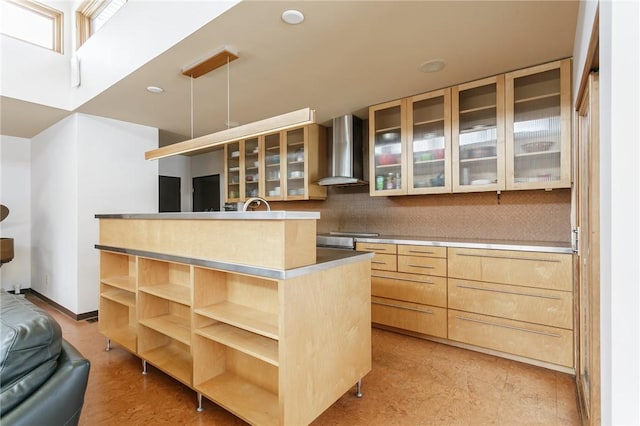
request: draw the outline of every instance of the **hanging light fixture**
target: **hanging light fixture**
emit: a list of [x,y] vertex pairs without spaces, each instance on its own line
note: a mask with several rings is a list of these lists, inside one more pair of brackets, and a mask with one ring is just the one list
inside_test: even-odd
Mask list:
[[[150,160],[163,158],[175,155],[202,153],[209,151],[214,148],[236,140],[250,138],[265,134],[316,123],[315,110],[306,108],[239,126],[233,127],[230,120],[229,93],[229,63],[239,57],[238,52],[228,46],[223,46],[182,69],[182,74],[189,77],[191,81],[191,139],[145,152],[145,159]],[[201,76],[220,67],[227,64],[227,129],[193,139],[193,79]]]

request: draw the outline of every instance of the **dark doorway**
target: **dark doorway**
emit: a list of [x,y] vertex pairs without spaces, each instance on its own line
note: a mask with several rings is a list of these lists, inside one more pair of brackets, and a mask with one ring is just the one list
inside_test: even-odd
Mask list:
[[159,176],[159,212],[181,212],[181,177],[165,176]]
[[212,211],[220,211],[220,174],[212,175],[193,178],[193,212]]

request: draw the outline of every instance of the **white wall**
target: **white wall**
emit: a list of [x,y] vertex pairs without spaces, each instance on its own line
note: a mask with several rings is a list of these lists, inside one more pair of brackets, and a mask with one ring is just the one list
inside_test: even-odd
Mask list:
[[[0,95],[63,109],[72,110],[83,104],[203,26],[237,3],[239,1],[169,1],[129,0],[122,9],[79,49],[75,50],[75,10],[82,1],[39,0],[44,4],[64,12],[64,51],[62,55],[0,34],[0,48],[2,63]],[[70,58],[76,52],[81,64],[81,87],[74,90],[70,86]],[[139,26],[144,21],[144,30]]]
[[191,157],[182,155],[176,155],[158,160],[159,174],[162,176],[180,177],[181,181],[181,212],[192,212],[192,186],[191,163]]
[[0,286],[7,290],[13,290],[17,287],[22,289],[31,287],[31,254],[30,250],[31,242],[31,204],[29,195],[31,190],[30,165],[30,144],[28,139],[6,136],[0,136],[0,203],[8,207],[10,211],[9,215],[0,225],[0,236],[14,238],[14,259],[0,268]]
[[640,167],[640,119],[640,31],[638,25],[640,21],[640,3],[635,1],[601,1],[600,6],[600,118],[601,222],[601,339],[602,409],[602,423],[606,425],[640,425],[640,288]]
[[225,194],[224,187],[225,189],[224,170],[224,150],[217,150],[211,152],[191,157],[191,169],[192,177],[197,177],[218,174],[220,175],[220,202],[221,210],[224,211]]
[[32,183],[31,188],[32,218],[32,288],[78,315],[98,309],[98,254],[94,246],[98,241],[98,222],[93,216],[98,213],[149,212],[157,211],[158,177],[157,163],[144,160],[144,152],[157,146],[157,129],[81,114],[74,114],[34,137],[31,142]]
[[31,196],[32,214],[31,218],[32,288],[70,310],[77,313],[77,215],[78,196],[77,185],[78,178],[77,135],[77,115],[71,115],[38,135],[31,140]]
[[94,216],[98,213],[145,213],[158,211],[158,162],[145,160],[144,153],[157,147],[158,129],[89,115],[78,114],[78,208],[77,212],[78,246],[78,303],[76,313],[83,313],[96,310],[98,302],[98,270],[99,262],[98,253],[94,246],[98,241],[98,221]]

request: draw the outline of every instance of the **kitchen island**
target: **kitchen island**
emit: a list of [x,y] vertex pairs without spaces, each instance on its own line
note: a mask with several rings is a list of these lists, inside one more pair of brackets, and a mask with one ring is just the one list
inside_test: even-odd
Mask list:
[[146,369],[147,362],[195,390],[199,399],[204,396],[252,424],[308,424],[357,383],[371,370],[371,323],[370,262],[373,254],[315,248],[317,212],[261,212],[95,215],[100,221],[100,238],[96,248],[100,250],[100,330],[108,338],[142,359]]

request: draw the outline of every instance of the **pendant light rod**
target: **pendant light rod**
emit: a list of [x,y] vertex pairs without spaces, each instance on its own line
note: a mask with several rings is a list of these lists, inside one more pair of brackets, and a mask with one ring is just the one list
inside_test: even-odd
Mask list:
[[190,108],[191,112],[190,117],[190,136],[192,140],[194,136],[194,111],[193,90],[193,77],[190,77]]

